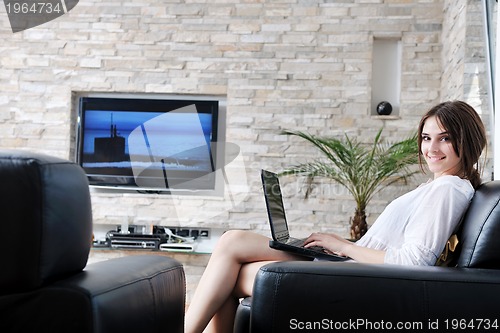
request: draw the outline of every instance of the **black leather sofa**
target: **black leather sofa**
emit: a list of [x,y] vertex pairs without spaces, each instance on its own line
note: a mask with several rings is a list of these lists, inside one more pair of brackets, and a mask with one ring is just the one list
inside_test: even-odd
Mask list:
[[0,210],[2,214],[0,221],[2,237],[0,243],[1,270],[0,277],[0,333],[16,332],[85,333],[184,332],[185,277],[182,265],[175,260],[161,256],[148,255],[132,256],[104,261],[86,266],[92,239],[92,211],[87,179],[82,169],[76,164],[56,158],[42,155],[12,151],[0,151]]
[[453,267],[413,267],[390,265],[372,265],[352,263],[314,262],[286,262],[270,264],[260,270],[255,281],[253,297],[242,300],[237,312],[234,331],[264,333],[300,331],[313,332],[330,331],[373,332],[399,331],[414,332],[488,332],[500,330],[500,181],[493,181],[484,184],[478,189],[466,213],[459,236],[460,242],[459,255]]

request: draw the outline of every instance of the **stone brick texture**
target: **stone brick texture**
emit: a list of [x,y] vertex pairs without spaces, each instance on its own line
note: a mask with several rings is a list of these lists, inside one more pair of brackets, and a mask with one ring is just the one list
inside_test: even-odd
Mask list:
[[[405,138],[414,131],[422,114],[434,104],[447,99],[462,99],[471,102],[489,125],[490,115],[488,100],[483,24],[480,0],[257,0],[143,0],[137,1],[83,0],[69,13],[53,21],[15,34],[11,32],[5,11],[1,5],[0,48],[0,147],[37,151],[75,160],[77,107],[76,96],[87,93],[170,95],[214,95],[224,100],[227,106],[225,127],[226,140],[241,146],[250,191],[242,203],[227,210],[220,198],[180,196],[184,211],[219,211],[209,219],[197,214],[179,221],[167,195],[92,191],[95,224],[120,224],[125,217],[132,223],[250,229],[269,235],[258,171],[262,168],[279,171],[289,166],[321,157],[317,152],[301,140],[280,135],[280,130],[291,129],[329,136],[349,135],[369,143],[382,126],[385,140],[392,142]],[[306,235],[313,231],[333,231],[348,237],[349,221],[355,206],[346,190],[326,179],[315,179],[312,193],[306,198],[306,178],[288,177],[283,180],[291,228],[296,233]],[[402,44],[402,58],[401,67],[400,114],[394,117],[371,116],[371,86],[384,82],[372,82],[372,47],[374,38],[400,39]],[[369,204],[367,214],[369,223],[373,222],[388,202],[430,177],[419,173],[409,184],[395,184],[383,190]]]

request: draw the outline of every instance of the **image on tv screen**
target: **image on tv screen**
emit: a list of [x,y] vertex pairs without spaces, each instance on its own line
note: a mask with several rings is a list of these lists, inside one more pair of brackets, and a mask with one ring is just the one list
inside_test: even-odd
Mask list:
[[188,183],[196,188],[198,179],[199,186],[204,187],[205,177],[214,171],[211,143],[213,131],[213,113],[198,112],[195,103],[168,112],[158,111],[111,110],[85,109],[82,119],[80,163],[94,184],[98,182],[156,188],[169,188],[180,187]]

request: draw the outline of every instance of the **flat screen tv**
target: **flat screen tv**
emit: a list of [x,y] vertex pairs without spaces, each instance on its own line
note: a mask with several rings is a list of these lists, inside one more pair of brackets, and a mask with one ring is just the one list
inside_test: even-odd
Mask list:
[[155,99],[138,98],[79,97],[79,110],[77,146],[77,161],[85,171],[91,186],[111,188],[123,188],[135,190],[166,191],[178,190],[201,191],[215,189],[216,153],[218,126],[219,104],[217,100]]

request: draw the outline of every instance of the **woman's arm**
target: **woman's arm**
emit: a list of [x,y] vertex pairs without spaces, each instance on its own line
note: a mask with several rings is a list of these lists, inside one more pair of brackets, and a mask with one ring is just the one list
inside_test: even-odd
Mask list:
[[314,233],[307,238],[305,247],[318,246],[322,247],[332,253],[348,257],[358,262],[365,263],[384,263],[385,251],[368,248],[356,245],[356,244],[340,237],[340,236],[334,234]]

